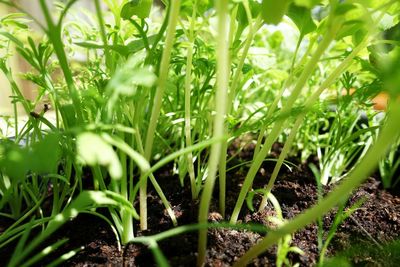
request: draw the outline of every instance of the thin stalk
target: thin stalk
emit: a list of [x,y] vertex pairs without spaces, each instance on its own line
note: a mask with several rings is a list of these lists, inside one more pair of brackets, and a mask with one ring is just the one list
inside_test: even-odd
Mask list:
[[[150,161],[156,128],[161,109],[162,99],[167,83],[171,54],[175,36],[175,31],[179,15],[180,5],[180,0],[171,1],[170,6],[170,13],[168,19],[168,24],[166,36],[165,47],[163,51],[160,66],[158,84],[155,96],[150,120],[145,142],[145,151],[144,155],[147,160]],[[140,213],[141,229],[146,231],[147,227],[147,182],[142,182],[140,190]]]
[[[122,244],[126,244],[130,242],[134,239],[134,234],[133,219],[131,214],[126,209],[122,209],[120,212],[121,219],[123,231],[121,237]],[[122,167],[123,174],[120,183],[120,193],[125,199],[129,201],[128,189],[128,185],[127,162],[127,156],[125,152],[121,150],[119,150],[120,158],[120,160]],[[125,140],[125,134],[121,132],[120,136],[121,140]]]
[[[221,0],[216,2],[216,6],[218,21],[217,58],[217,79],[215,101],[215,108],[216,112],[214,120],[213,131],[213,138],[220,138],[224,136],[225,131],[224,127],[225,127],[224,119],[227,105],[227,99],[229,84],[229,30],[229,15],[228,0]],[[208,214],[213,190],[216,178],[216,174],[222,146],[222,142],[217,142],[212,145],[208,165],[208,175],[200,201],[199,212],[199,223],[206,223],[208,218]],[[198,252],[197,265],[203,267],[206,254],[207,238],[207,228],[199,230]]]
[[[190,43],[187,50],[186,73],[185,82],[185,135],[186,147],[192,146],[191,129],[191,94],[192,78],[193,60],[194,32],[196,19],[197,5],[197,0],[194,1],[192,15],[190,23],[189,34],[188,38]],[[187,156],[187,165],[189,177],[190,178],[192,198],[193,200],[198,198],[198,192],[196,182],[195,172],[194,171],[193,155],[190,151]]]
[[[232,223],[236,223],[242,206],[248,191],[249,191],[255,177],[264,159],[267,155],[274,142],[281,132],[287,117],[275,123],[273,128],[265,141],[263,146],[257,154],[247,174],[232,214],[230,222]],[[339,25],[339,21],[336,23],[331,23],[321,42],[312,57],[307,64],[290,96],[281,111],[282,114],[286,114],[290,111],[301,92],[307,80],[314,70],[320,58],[334,38]]]
[[[248,21],[250,20],[248,33],[242,53],[236,70],[232,81],[230,90],[228,95],[227,110],[227,114],[231,113],[231,109],[239,82],[242,76],[242,69],[252,43],[255,34],[261,21],[261,17],[259,16],[254,23],[254,25],[251,23],[253,19],[251,13],[248,1],[243,1]],[[226,167],[227,161],[226,154],[228,147],[228,142],[227,140],[223,142],[221,151],[219,166],[219,209],[222,216],[225,217],[226,179]],[[233,36],[232,33],[233,29],[231,27],[231,36]]]
[[400,106],[392,100],[391,107],[391,111],[388,115],[387,121],[383,128],[381,133],[376,142],[366,154],[357,167],[350,172],[348,177],[336,189],[323,199],[316,205],[294,219],[282,226],[277,230],[269,233],[265,238],[252,248],[234,264],[234,267],[244,266],[257,256],[268,249],[270,247],[286,234],[290,234],[302,228],[311,223],[331,209],[345,198],[366,179],[375,169],[380,159],[386,154],[387,150],[392,143],[396,141],[400,133],[398,125],[398,122],[400,118]]
[[[177,220],[174,212],[170,204],[157,181],[152,173],[149,174],[145,176],[147,177],[148,176],[153,186],[160,198],[172,221],[174,226],[177,226]],[[137,142],[138,148],[140,153],[144,154],[144,150],[141,138],[139,131],[136,131],[135,134],[136,144]],[[133,197],[134,194],[133,194],[129,197]],[[147,220],[144,221],[147,225]],[[147,213],[147,209],[146,211],[142,211],[146,213]],[[142,221],[139,222],[142,223]]]
[[168,20],[168,24],[166,36],[165,47],[163,51],[161,60],[159,73],[158,84],[155,96],[150,120],[149,125],[147,132],[145,144],[145,157],[148,161],[150,159],[154,140],[155,131],[157,124],[158,119],[160,114],[163,94],[166,87],[169,69],[171,54],[175,36],[175,31],[179,15],[180,4],[180,0],[171,1],[170,6],[170,14]]
[[[281,167],[291,147],[298,130],[300,127],[307,113],[305,111],[297,118],[293,127],[289,135],[281,152],[270,179],[266,187],[264,195],[259,208],[260,211],[264,209],[267,204],[268,200],[268,195],[271,191],[277,177],[279,173]],[[358,53],[367,46],[369,38],[365,38],[364,41],[359,44],[341,63],[321,85],[319,89],[311,96],[305,104],[304,110],[310,110],[310,109],[315,102],[316,102],[323,91],[327,88],[350,66],[351,62]]]
[[[77,118],[79,122],[83,122],[83,118],[81,105],[78,92],[75,86],[72,73],[69,67],[67,57],[64,48],[61,33],[61,25],[55,25],[53,21],[45,0],[40,0],[39,2],[45,19],[47,24],[48,28],[46,32],[53,46],[55,52],[59,61],[60,66],[63,72],[64,76],[74,107]],[[67,120],[62,123],[66,124]]]
[[106,66],[108,66],[111,62],[112,61],[109,47],[106,31],[104,26],[105,24],[102,14],[102,10],[101,9],[99,0],[95,0],[95,5],[97,17],[98,19],[101,36],[103,43],[104,47],[104,51]]

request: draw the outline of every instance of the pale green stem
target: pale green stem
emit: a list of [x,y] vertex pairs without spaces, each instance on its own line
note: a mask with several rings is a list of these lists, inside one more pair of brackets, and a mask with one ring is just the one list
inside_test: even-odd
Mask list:
[[[177,220],[174,212],[169,202],[166,197],[157,181],[151,171],[148,175],[144,175],[147,177],[148,176],[153,186],[160,198],[172,221],[174,226],[177,226]],[[144,154],[144,150],[141,138],[140,133],[141,132],[137,131],[135,133],[135,138],[140,153]],[[140,223],[147,228],[147,216],[142,218],[141,217]],[[143,213],[147,215],[147,210],[143,211],[140,211],[140,217]],[[139,182],[142,182],[147,180],[141,180],[140,178]]]
[[[259,16],[254,23],[254,26],[251,22],[253,21],[248,1],[247,0],[243,2],[249,23],[248,35],[247,35],[244,47],[236,70],[232,81],[231,86],[229,93],[227,105],[227,114],[230,113],[235,96],[238,85],[242,76],[242,69],[252,43],[255,34],[259,27],[261,21],[261,17]],[[219,209],[222,216],[225,217],[226,179],[226,165],[227,161],[226,154],[228,147],[228,142],[227,140],[223,142],[221,151],[219,166]],[[231,25],[231,36],[233,36],[233,29]]]
[[[276,122],[274,126],[254,160],[246,177],[242,187],[230,220],[231,223],[236,223],[242,206],[246,196],[252,185],[254,179],[263,161],[269,152],[274,142],[281,132],[287,118],[284,118]],[[338,28],[339,21],[338,24],[332,23],[315,52],[310,60],[307,64],[289,98],[282,109],[281,114],[286,114],[290,111],[301,92],[307,80],[317,65],[318,61],[333,39]]]
[[[217,86],[215,98],[215,108],[216,112],[214,120],[213,131],[213,137],[216,138],[224,137],[225,128],[224,120],[227,103],[227,98],[229,83],[229,20],[228,0],[221,0],[216,2],[216,7],[218,19],[218,32],[217,47],[216,51],[217,55]],[[222,142],[217,142],[212,145],[208,165],[208,175],[201,198],[199,209],[199,223],[206,223],[208,218],[208,214],[213,190],[216,178],[216,174],[222,146]],[[199,230],[198,251],[197,266],[203,266],[205,261],[207,242],[207,229]]]
[[308,111],[312,106],[318,99],[322,92],[332,84],[350,65],[355,56],[363,49],[367,46],[369,38],[365,38],[363,42],[358,45],[339,65],[331,74],[320,87],[308,100],[305,105],[305,112],[303,113],[297,118],[295,123],[281,152],[270,179],[267,186],[266,185],[265,193],[261,202],[259,209],[260,210],[264,209],[267,204],[268,200],[268,195],[271,191],[278,175],[281,167],[292,145],[294,139],[300,126],[304,119]]
[[[196,17],[196,12],[197,0],[196,0],[193,6],[192,16],[190,24],[189,34],[188,38],[190,43],[187,52],[186,72],[185,83],[185,129],[186,147],[192,146],[191,131],[191,96],[192,76],[192,72],[194,37],[194,32]],[[187,158],[187,165],[191,186],[192,199],[198,199],[198,193],[194,169],[193,157],[192,153],[188,153]]]
[[[146,136],[144,156],[149,161],[150,161],[156,128],[161,109],[162,99],[167,83],[171,54],[175,36],[175,31],[179,15],[180,5],[180,0],[170,1],[170,13],[168,19],[168,26],[167,28],[165,46],[162,55],[159,74],[158,84],[155,95],[149,125]],[[147,227],[147,182],[142,182],[140,189],[140,207],[141,229],[146,231]]]

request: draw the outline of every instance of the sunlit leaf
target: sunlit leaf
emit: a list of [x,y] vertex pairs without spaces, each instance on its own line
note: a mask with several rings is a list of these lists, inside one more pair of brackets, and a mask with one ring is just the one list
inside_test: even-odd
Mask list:
[[77,138],[77,143],[78,159],[82,164],[86,164],[92,166],[100,165],[102,166],[106,166],[109,172],[111,177],[115,179],[120,179],[122,176],[122,167],[118,157],[112,146],[107,143],[99,136],[93,133],[86,132],[81,134]]

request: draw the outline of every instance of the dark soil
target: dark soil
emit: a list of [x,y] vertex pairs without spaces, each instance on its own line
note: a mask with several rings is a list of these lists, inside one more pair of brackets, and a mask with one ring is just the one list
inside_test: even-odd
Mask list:
[[[365,197],[365,203],[340,225],[327,251],[327,257],[334,255],[341,255],[356,266],[397,266],[400,259],[400,246],[392,242],[399,238],[400,230],[400,198],[396,192],[384,191],[378,179],[371,177],[359,188],[355,191],[349,200],[348,207]],[[54,241],[64,237],[70,238],[68,242],[57,255],[61,255],[73,249],[84,247],[78,254],[62,265],[67,266],[155,266],[152,254],[144,244],[130,244],[119,251],[115,237],[107,223],[98,218],[88,215],[80,215],[62,228],[50,239]],[[290,171],[284,167],[272,193],[279,201],[285,219],[291,219],[317,202],[317,189],[312,173],[304,164],[298,164],[298,168]],[[264,235],[243,230],[219,229],[210,229],[208,236],[207,266],[229,266],[262,238]],[[198,202],[191,202],[189,187],[182,188],[179,184],[179,178],[165,170],[156,175],[160,184],[172,205],[180,225],[196,223]],[[194,232],[173,237],[158,243],[171,266],[196,266],[197,233]],[[319,256],[317,239],[318,227],[314,223],[294,234],[291,245],[300,248],[304,255],[289,253],[288,258],[292,264],[298,263],[302,266],[311,266],[316,264]],[[160,200],[154,191],[149,189],[149,230],[145,232],[136,232],[137,236],[154,234],[170,229],[172,225]],[[227,214],[231,213],[248,167],[244,166],[228,173]],[[257,223],[272,226],[267,217],[275,215],[273,207],[269,206],[260,212],[252,212],[244,206],[239,220],[246,223]],[[276,248],[274,247],[254,260],[250,266],[276,266]],[[266,162],[260,170],[253,187],[255,189],[262,188],[268,180],[273,167],[273,162]],[[337,211],[333,210],[323,218],[325,239]],[[218,211],[218,204],[215,200],[210,213],[210,221],[218,222],[223,220]],[[247,146],[240,154],[237,161],[248,159],[252,153],[252,146]],[[11,248],[6,248],[0,255],[0,262],[5,263]],[[253,199],[254,207],[258,207],[261,197],[257,196]],[[280,146],[276,146],[272,158],[278,154]],[[343,266],[332,261],[332,266]],[[333,188],[326,187],[325,193]],[[214,199],[217,199],[217,190]],[[234,147],[230,154],[234,153]]]

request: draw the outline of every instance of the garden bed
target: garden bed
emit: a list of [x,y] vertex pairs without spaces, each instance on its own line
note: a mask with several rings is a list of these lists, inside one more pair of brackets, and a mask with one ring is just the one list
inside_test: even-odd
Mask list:
[[[386,246],[399,237],[400,231],[400,193],[398,188],[390,191],[383,190],[380,180],[375,177],[371,177],[358,189],[353,193],[347,206],[351,206],[358,200],[365,198],[365,203],[340,225],[327,251],[327,257],[343,254],[345,250],[352,249],[346,255],[347,259],[357,266],[395,266],[400,257],[399,253],[393,253],[397,246]],[[155,266],[152,252],[143,244],[129,244],[119,251],[115,236],[108,224],[95,216],[82,214],[62,227],[57,233],[50,238],[51,243],[63,238],[68,238],[69,242],[53,256],[59,256],[73,249],[83,248],[76,256],[63,264],[63,266]],[[305,164],[297,163],[298,168],[281,170],[281,175],[272,192],[279,202],[285,219],[291,219],[317,202],[318,194],[314,176]],[[208,235],[207,266],[229,266],[261,239],[262,235],[254,232],[228,229],[210,229]],[[181,187],[178,178],[166,168],[156,176],[171,203],[180,225],[197,223],[198,203],[187,201],[190,197],[189,187]],[[194,266],[196,262],[197,242],[197,231],[172,237],[159,243],[160,247],[172,266]],[[300,263],[300,266],[311,266],[317,263],[319,255],[317,238],[318,228],[315,223],[294,234],[291,245],[300,248],[305,254],[289,253],[288,258],[293,263]],[[173,227],[160,199],[154,190],[149,189],[149,230],[136,232],[137,236],[157,234]],[[227,195],[227,209],[228,213],[232,210],[246,172],[246,168],[233,170],[229,174],[228,187],[232,189]],[[267,216],[275,216],[274,210],[269,206],[262,211],[252,212],[246,207],[242,210],[239,222],[260,224],[271,226]],[[276,261],[276,246],[252,261],[252,266],[274,266]],[[255,179],[253,188],[260,188],[268,181],[274,162],[265,163]],[[209,222],[221,222],[222,217],[218,212],[218,207],[214,204],[210,209]],[[336,213],[332,211],[323,217],[325,235],[328,232]],[[244,160],[252,154],[251,148],[241,152],[239,159]],[[261,197],[254,197],[254,208],[259,205]],[[6,261],[8,253],[1,253],[2,262]],[[277,156],[280,146],[275,146],[276,153],[270,156]],[[325,187],[325,194],[333,188]],[[52,258],[47,259],[50,263]]]

